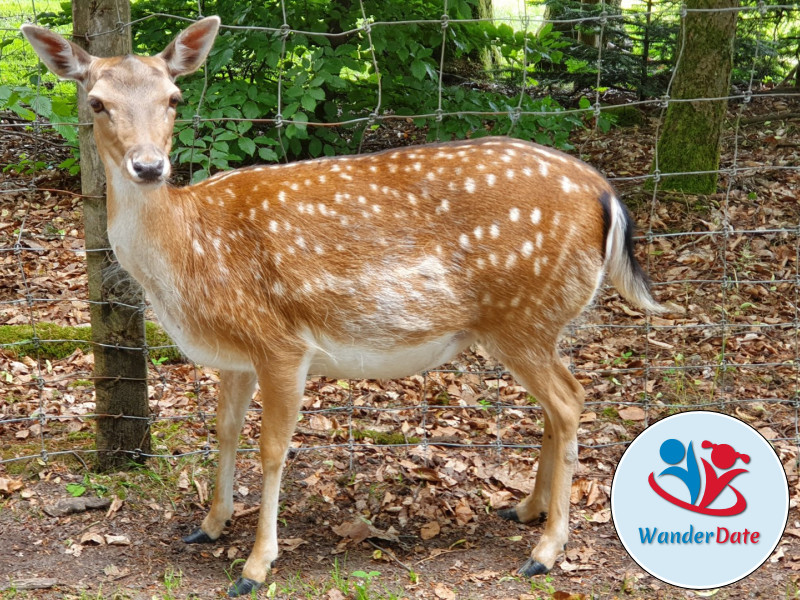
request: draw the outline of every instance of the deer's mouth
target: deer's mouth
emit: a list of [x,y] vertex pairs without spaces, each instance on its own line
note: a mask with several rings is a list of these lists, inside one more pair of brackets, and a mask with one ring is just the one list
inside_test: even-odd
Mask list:
[[142,184],[157,184],[166,181],[170,173],[170,164],[167,156],[154,146],[143,147],[135,148],[126,153],[125,161],[125,165],[127,173],[134,182]]

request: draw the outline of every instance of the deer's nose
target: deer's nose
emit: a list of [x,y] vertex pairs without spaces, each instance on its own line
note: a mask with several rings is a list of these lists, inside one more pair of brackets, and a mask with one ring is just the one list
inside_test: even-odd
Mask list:
[[147,161],[139,160],[133,160],[131,165],[134,172],[137,177],[146,182],[153,182],[159,179],[163,176],[164,166],[164,160],[161,158]]

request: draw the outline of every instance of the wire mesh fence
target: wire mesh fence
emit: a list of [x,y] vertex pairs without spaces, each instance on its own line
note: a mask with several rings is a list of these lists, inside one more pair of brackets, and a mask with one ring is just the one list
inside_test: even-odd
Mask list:
[[[626,24],[671,24],[674,32],[658,42],[680,61],[685,42],[677,27],[693,10],[673,4],[638,10],[599,5],[596,14],[550,16],[525,2],[506,20],[515,31],[516,49],[485,63],[478,74],[453,73],[452,48],[467,32],[459,26],[496,21],[491,17],[453,18],[453,3],[444,0],[439,13],[423,19],[389,20],[378,8],[360,0],[357,27],[335,32],[309,30],[288,1],[277,5],[269,20],[223,23],[223,30],[258,34],[276,68],[274,107],[262,114],[244,113],[250,96],[241,96],[241,111],[226,111],[219,99],[241,91],[207,74],[192,81],[200,93],[180,112],[176,169],[184,180],[202,178],[244,156],[287,161],[302,153],[358,152],[456,135],[464,128],[537,138],[554,122],[573,119],[564,136],[617,186],[640,222],[642,259],[654,280],[654,295],[674,308],[665,318],[632,312],[610,289],[563,335],[562,354],[589,394],[579,440],[583,448],[623,447],[649,421],[691,407],[726,411],[752,422],[789,457],[797,446],[800,379],[798,296],[800,289],[800,211],[795,206],[798,175],[795,128],[774,123],[766,136],[758,116],[791,108],[793,90],[767,85],[756,75],[764,63],[777,60],[778,33],[748,45],[748,84],[724,98],[671,99],[674,72],[639,55],[644,71],[639,92],[616,96],[603,86],[616,59],[605,40]],[[35,57],[17,33],[20,22],[59,23],[36,3],[6,3],[0,21],[0,99],[6,106],[0,125],[6,171],[0,183],[0,323],[1,329],[0,470],[20,461],[69,457],[82,461],[101,450],[92,447],[90,429],[97,417],[146,418],[157,438],[152,452],[131,451],[132,457],[206,455],[215,452],[214,418],[217,378],[212,370],[175,360],[175,349],[156,324],[147,325],[147,345],[140,349],[149,360],[150,417],[121,417],[96,413],[89,328],[80,197],[62,173],[75,166],[72,152],[47,131],[74,132],[64,84],[38,72]],[[445,367],[392,382],[310,379],[294,449],[355,452],[386,447],[490,449],[500,461],[511,452],[540,447],[542,409],[479,346]],[[701,198],[677,196],[660,189],[664,174],[650,164],[669,102],[702,102],[729,101],[729,126],[723,134],[719,193]],[[409,58],[407,76],[431,82],[433,94],[420,113],[393,104],[397,91],[389,89],[384,42],[375,32],[403,29],[442,37],[437,56],[428,61]],[[315,51],[346,39],[358,39],[360,72],[342,62],[339,74],[361,82],[359,109],[340,106],[336,114],[324,113],[314,91]],[[565,71],[549,73],[541,60],[540,33],[546,25],[596,39],[594,52]],[[798,16],[797,4],[772,5],[761,3],[732,7],[741,20],[790,22]],[[148,14],[94,35],[118,35],[119,31],[169,23],[178,29],[199,16],[197,11],[181,15]],[[641,117],[635,139],[618,127],[604,132],[603,120],[619,109],[620,98]],[[452,109],[459,87],[507,99],[502,105]],[[256,448],[258,394],[243,432],[243,452]],[[549,81],[579,73],[569,94]],[[556,90],[567,106],[533,102]],[[252,127],[262,134],[259,142],[239,142]],[[663,86],[656,97],[648,97],[647,86]]]

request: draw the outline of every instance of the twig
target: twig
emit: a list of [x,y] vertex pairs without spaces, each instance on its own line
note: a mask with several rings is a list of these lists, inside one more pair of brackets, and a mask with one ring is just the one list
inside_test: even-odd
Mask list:
[[385,549],[379,546],[371,540],[367,539],[366,541],[375,548],[386,554],[399,565],[404,568],[407,572],[411,573],[414,571],[410,567],[399,560],[396,556],[391,550]]
[[261,509],[260,505],[244,509],[238,512],[233,514],[232,518],[237,519],[256,513]]

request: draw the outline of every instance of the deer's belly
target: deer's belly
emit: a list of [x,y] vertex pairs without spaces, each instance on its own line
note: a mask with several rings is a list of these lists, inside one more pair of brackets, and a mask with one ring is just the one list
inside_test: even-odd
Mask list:
[[340,378],[390,379],[405,376],[439,366],[449,361],[475,340],[474,334],[464,331],[445,334],[419,344],[408,346],[396,346],[388,349],[365,345],[360,345],[357,341],[346,343],[323,336],[316,337],[308,331],[302,336],[309,345],[311,355],[309,374]]

